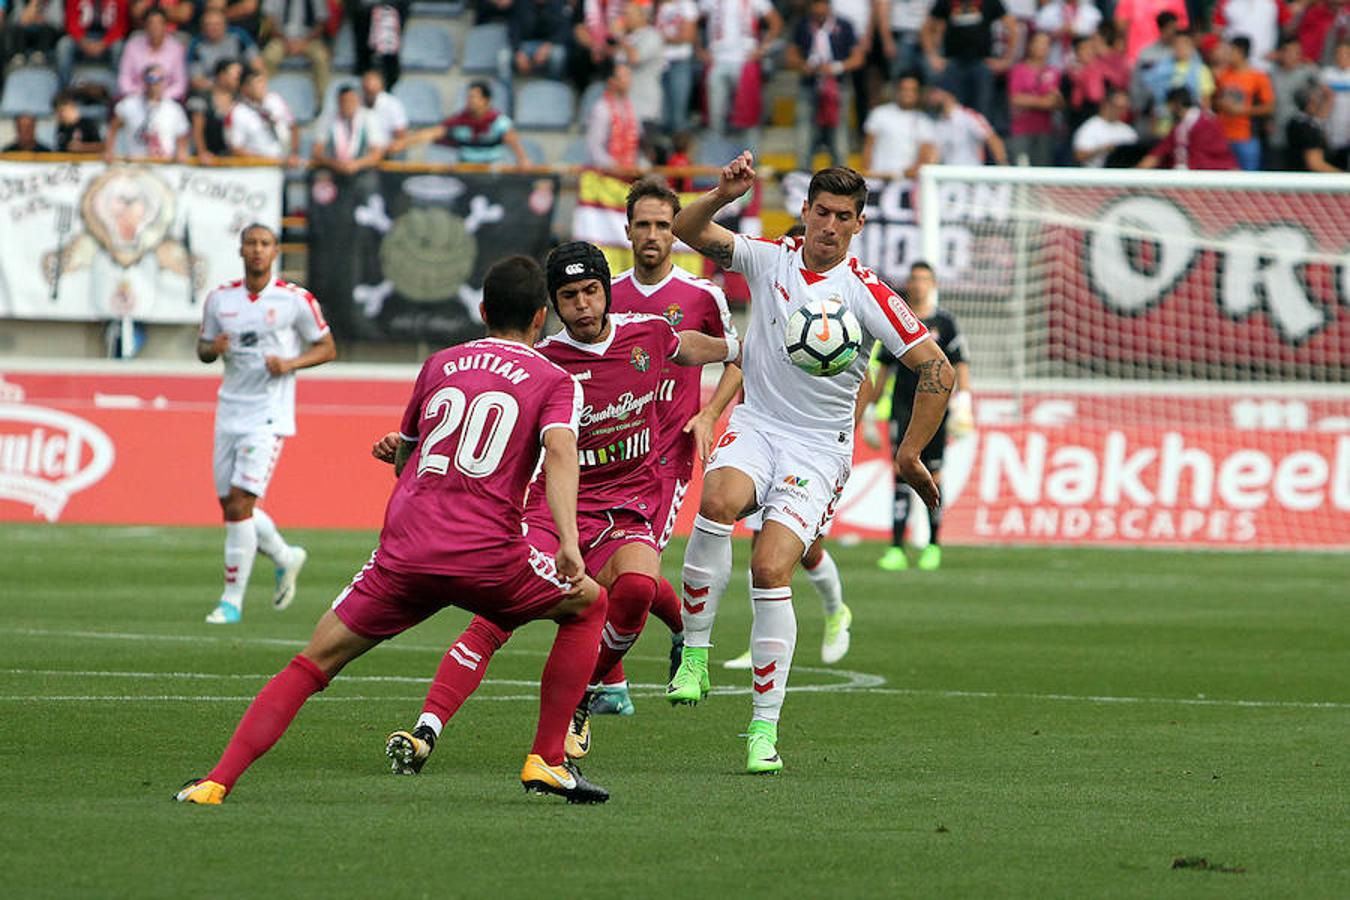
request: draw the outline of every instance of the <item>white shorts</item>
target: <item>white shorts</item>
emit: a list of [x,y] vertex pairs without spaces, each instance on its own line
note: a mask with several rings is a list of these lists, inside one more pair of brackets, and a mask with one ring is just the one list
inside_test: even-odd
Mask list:
[[747,427],[733,414],[727,430],[719,440],[705,470],[705,474],[721,468],[733,468],[748,476],[754,484],[757,512],[764,521],[773,521],[789,528],[808,548],[819,535],[826,533],[851,470],[851,460],[841,454]]
[[246,434],[227,434],[216,432],[213,455],[213,476],[217,497],[228,496],[231,487],[237,487],[257,497],[264,495],[280,456],[284,438],[269,431],[260,431]]
[[[742,524],[749,530],[753,532],[758,532],[762,530],[764,517],[764,508],[760,507],[742,520]],[[818,536],[820,538],[828,537],[833,521],[833,514],[830,518],[820,530]]]

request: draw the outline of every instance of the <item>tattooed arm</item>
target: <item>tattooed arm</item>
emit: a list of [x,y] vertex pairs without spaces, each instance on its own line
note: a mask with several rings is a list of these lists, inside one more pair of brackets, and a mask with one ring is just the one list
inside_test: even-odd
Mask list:
[[718,186],[682,209],[674,218],[673,229],[676,236],[723,268],[730,268],[734,249],[734,232],[712,221],[718,211],[741,196],[753,186],[756,177],[750,152],[745,151],[724,168],[720,174]]
[[895,473],[911,486],[931,509],[940,503],[938,488],[931,474],[920,460],[920,454],[941,425],[955,377],[953,368],[936,341],[926,340],[912,348],[900,358],[901,362],[915,372],[918,377],[910,420],[895,457]]

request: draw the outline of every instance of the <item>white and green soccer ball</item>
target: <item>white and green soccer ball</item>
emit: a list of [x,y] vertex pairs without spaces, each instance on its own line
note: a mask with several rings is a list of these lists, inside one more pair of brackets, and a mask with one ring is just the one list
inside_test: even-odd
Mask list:
[[856,358],[859,352],[862,329],[854,314],[836,297],[808,303],[797,310],[788,318],[785,334],[785,345],[790,360],[798,367],[815,376],[833,376],[845,370]]

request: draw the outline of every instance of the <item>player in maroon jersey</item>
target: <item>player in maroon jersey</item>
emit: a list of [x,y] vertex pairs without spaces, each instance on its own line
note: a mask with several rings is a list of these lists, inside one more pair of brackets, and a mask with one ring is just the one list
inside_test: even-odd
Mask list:
[[[606,608],[606,592],[584,573],[577,526],[578,454],[576,432],[582,395],[578,381],[532,348],[546,317],[544,276],[537,263],[523,256],[495,263],[485,278],[482,311],[490,336],[436,353],[423,365],[399,432],[377,442],[372,453],[394,465],[399,477],[388,504],[377,550],[320,620],[308,645],[254,698],[215,768],[177,793],[179,802],[220,804],[242,773],[280,738],[305,701],[356,657],[453,603],[505,632],[538,618],[555,618],[559,630],[541,678],[541,708],[535,742],[520,775],[526,790],[560,794],[572,802],[605,802],[609,793],[585,780],[564,754],[565,733],[595,665]],[[521,534],[525,492],[541,456],[547,486],[535,494],[536,521],[552,530],[551,554],[534,546]]]
[[[672,223],[681,206],[678,195],[659,176],[637,180],[628,192],[626,235],[633,249],[634,267],[614,276],[612,288],[613,311],[620,313],[643,313],[663,316],[672,326],[695,330],[714,337],[738,337],[723,292],[717,285],[675,266],[671,257],[675,244]],[[700,409],[701,369],[676,365],[668,360],[664,366],[656,413],[659,441],[655,450],[661,486],[661,500],[651,520],[658,537],[658,549],[663,551],[670,539],[692,475],[695,455],[705,455],[711,444],[713,425],[740,385],[739,368],[730,365],[722,383],[731,387],[729,391],[720,390],[708,406]],[[634,711],[622,663],[617,664],[597,686],[591,714],[633,715]],[[672,633],[671,666],[667,677],[673,677],[684,644],[679,596],[665,579],[660,579],[651,612],[665,623]]]
[[[581,467],[577,525],[586,569],[609,593],[608,611],[594,668],[596,680],[611,669],[637,639],[659,588],[660,561],[651,521],[661,497],[657,466],[656,400],[663,379],[662,360],[693,366],[738,358],[739,342],[734,338],[719,339],[694,331],[675,332],[663,317],[610,313],[610,271],[603,253],[590,243],[570,242],[551,251],[547,264],[550,297],[565,329],[541,342],[535,349],[567,371],[581,384],[584,394],[578,441]],[[443,726],[481,682],[489,659],[509,637],[509,629],[478,615],[448,651],[438,669],[419,720],[412,731],[396,731],[387,739],[386,752],[396,773],[413,775],[423,767]],[[540,483],[534,484],[525,510],[530,541],[545,550],[558,537],[544,510]],[[577,705],[567,740],[567,754],[575,759],[589,752],[589,696]],[[552,474],[545,472],[542,482],[548,486]]]

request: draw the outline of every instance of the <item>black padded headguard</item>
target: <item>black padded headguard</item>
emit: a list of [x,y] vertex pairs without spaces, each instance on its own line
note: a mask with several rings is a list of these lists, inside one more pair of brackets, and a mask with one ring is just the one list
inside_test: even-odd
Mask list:
[[606,296],[605,314],[608,314],[611,300],[611,275],[608,261],[599,248],[589,242],[573,241],[559,245],[548,254],[545,267],[550,301],[557,310],[556,294],[559,288],[570,283],[591,278],[601,280]]

